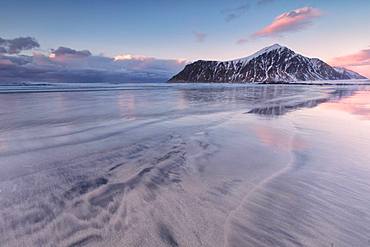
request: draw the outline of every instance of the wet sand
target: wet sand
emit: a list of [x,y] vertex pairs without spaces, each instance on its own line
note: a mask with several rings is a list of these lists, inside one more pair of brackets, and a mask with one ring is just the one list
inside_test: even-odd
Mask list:
[[333,246],[368,246],[370,238],[370,155],[370,88],[366,86],[304,86],[270,85],[247,86],[243,85],[133,85],[108,90],[11,93],[0,95],[0,246]]

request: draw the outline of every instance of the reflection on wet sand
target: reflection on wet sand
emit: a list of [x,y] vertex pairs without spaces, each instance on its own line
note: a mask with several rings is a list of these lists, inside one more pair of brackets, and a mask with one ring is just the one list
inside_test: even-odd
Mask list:
[[347,112],[354,115],[357,115],[365,119],[370,120],[370,92],[368,91],[359,91],[361,92],[357,92],[351,97],[346,98],[340,101],[341,102],[336,101],[328,102],[324,107],[329,109]]
[[284,150],[289,150],[296,151],[304,149],[307,145],[307,143],[300,137],[296,137],[291,140],[284,131],[278,129],[272,128],[269,126],[255,126],[254,129],[256,135],[263,144],[270,146],[277,149]]
[[[370,212],[369,208],[370,173],[368,148],[370,144],[369,119],[369,87],[324,87],[269,85],[189,85],[183,84],[153,89],[136,85],[134,89],[113,91],[34,93],[0,95],[0,237],[1,246],[262,246],[331,246],[363,246],[370,231]],[[344,132],[343,127],[356,129]],[[257,115],[274,116],[265,118]],[[341,126],[345,119],[346,126]]]
[[336,101],[340,100],[345,97],[348,97],[354,94],[358,90],[354,89],[343,88],[341,89],[337,89],[322,98],[310,99],[303,101],[285,101],[287,100],[279,101],[275,101],[270,104],[267,104],[267,106],[259,107],[251,109],[248,113],[252,113],[261,115],[270,116],[277,116],[285,114],[291,111],[300,109],[301,108],[312,108],[317,106],[320,104],[331,101]]

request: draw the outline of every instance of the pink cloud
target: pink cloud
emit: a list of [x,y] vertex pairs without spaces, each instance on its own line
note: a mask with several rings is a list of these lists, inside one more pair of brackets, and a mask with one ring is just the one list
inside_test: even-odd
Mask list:
[[312,20],[322,15],[321,14],[320,10],[310,7],[304,7],[288,12],[286,12],[276,17],[273,22],[257,32],[252,36],[259,37],[263,37],[276,35],[288,32],[297,31],[305,28],[312,23]]
[[365,49],[358,52],[344,56],[342,56],[334,58],[333,63],[334,65],[339,66],[363,66],[370,65],[370,49]]
[[9,59],[4,58],[0,58],[0,66],[3,65],[13,65],[13,61],[12,63]]
[[147,61],[152,60],[155,58],[139,55],[125,54],[121,54],[114,57],[115,62],[116,61],[128,61],[132,60],[143,61]]
[[154,57],[139,55],[125,54],[121,54],[113,57],[114,64],[119,66],[123,66],[132,70],[144,70],[150,68],[156,70],[165,70],[165,68],[172,71],[178,71],[189,62],[184,59],[159,59]]
[[344,67],[355,71],[369,78],[370,78],[370,49],[364,49],[352,54],[347,55],[338,57],[335,57],[330,63],[334,66]]

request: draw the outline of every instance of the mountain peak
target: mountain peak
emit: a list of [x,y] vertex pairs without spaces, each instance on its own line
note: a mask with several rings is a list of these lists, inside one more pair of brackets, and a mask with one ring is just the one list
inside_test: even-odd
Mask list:
[[282,48],[286,48],[286,47],[281,45],[277,43],[276,43],[272,45],[264,48],[261,50],[267,50],[269,51],[278,49]]
[[270,46],[264,48],[251,55],[246,57],[233,60],[231,61],[236,62],[248,62],[254,58],[255,58],[261,55],[275,50],[284,49],[289,49],[286,47],[276,43]]

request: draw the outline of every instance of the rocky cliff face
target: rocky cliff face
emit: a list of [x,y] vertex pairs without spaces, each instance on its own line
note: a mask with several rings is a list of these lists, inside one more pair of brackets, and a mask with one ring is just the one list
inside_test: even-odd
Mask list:
[[232,82],[237,83],[260,82],[268,83],[281,82],[313,81],[318,80],[333,80],[356,79],[364,79],[366,78],[354,72],[346,70],[342,68],[334,68],[322,61],[316,58],[308,58],[298,54],[286,47],[277,44],[267,47],[248,57],[234,60],[221,62],[217,61],[208,61],[200,60],[187,65],[182,71],[169,80],[171,82]]

